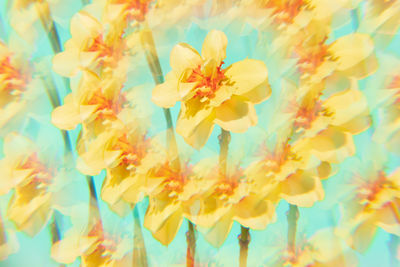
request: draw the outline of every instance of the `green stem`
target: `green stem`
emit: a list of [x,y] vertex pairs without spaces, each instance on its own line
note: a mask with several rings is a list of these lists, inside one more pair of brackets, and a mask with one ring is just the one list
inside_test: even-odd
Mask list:
[[186,262],[186,266],[189,267],[194,267],[195,265],[195,256],[196,244],[195,227],[193,223],[189,221],[188,222],[188,231],[186,232],[187,242],[187,247]]
[[[148,27],[146,23],[144,23],[144,27],[141,30],[141,43],[144,50],[147,62],[152,74],[155,84],[160,84],[164,82],[164,79],[160,63],[155,44],[152,32]],[[180,163],[178,154],[178,150],[171,113],[169,109],[163,108],[164,114],[167,125],[167,139],[168,147],[171,158],[175,159],[174,163],[175,163],[177,168],[180,169]]]
[[295,246],[296,242],[296,238],[297,222],[299,215],[298,207],[295,205],[289,204],[289,209],[287,213],[288,229],[288,251],[294,255],[296,254],[296,248]]
[[228,151],[230,140],[230,133],[222,128],[221,129],[221,133],[219,137],[220,151],[219,159],[220,171],[220,175],[222,179],[224,179],[226,175],[227,163]]
[[140,218],[138,210],[137,205],[136,205],[133,210],[134,224],[134,239],[133,260],[133,266],[148,267],[147,253],[143,235],[141,225]]
[[[92,176],[85,176],[88,184],[90,195],[90,218],[94,219],[94,224],[99,220],[101,221],[99,205],[98,204],[98,200],[96,192],[95,184]],[[42,76],[42,81],[43,79],[45,89],[53,108],[55,108],[61,105],[60,97],[54,81],[52,78],[51,73],[47,73],[49,74]],[[73,148],[69,132],[64,130],[60,130],[63,138],[65,148],[64,153],[64,159],[66,163],[72,161],[73,153]]]
[[[55,22],[52,18],[49,7],[46,8],[49,10],[41,10],[36,4],[38,14],[43,28],[46,31],[48,39],[51,45],[54,54],[60,53],[62,50],[62,46]],[[63,77],[63,82],[68,93],[69,92],[71,91],[69,82],[69,78]]]
[[249,228],[248,228],[241,226],[241,233],[238,238],[239,240],[240,250],[239,267],[247,267],[248,250],[248,246],[250,242],[250,237]]

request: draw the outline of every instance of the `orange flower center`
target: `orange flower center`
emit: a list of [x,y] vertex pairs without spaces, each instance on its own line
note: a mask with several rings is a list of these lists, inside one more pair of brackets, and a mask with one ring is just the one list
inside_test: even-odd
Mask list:
[[280,171],[282,165],[284,165],[287,161],[292,160],[299,160],[298,156],[293,152],[291,150],[291,146],[288,142],[288,139],[282,146],[282,148],[279,148],[272,152],[273,153],[268,153],[268,154],[265,158],[265,160],[268,164],[268,168],[269,172],[270,170],[276,173]]
[[144,135],[133,143],[128,140],[127,133],[118,138],[118,142],[113,149],[123,151],[120,156],[124,165],[126,165],[128,170],[134,169],[140,165],[141,161],[145,156],[150,145],[150,140]]
[[118,94],[118,98],[116,99],[110,99],[106,97],[106,96],[102,94],[101,90],[97,90],[91,97],[87,103],[89,105],[97,105],[97,112],[98,118],[103,120],[106,119],[111,119],[111,120],[115,119],[117,115],[122,109],[122,108],[126,101],[124,94]]
[[105,66],[116,67],[118,62],[123,56],[125,44],[123,40],[122,36],[119,36],[119,40],[112,45],[107,44],[102,34],[99,34],[96,38],[92,39],[86,50],[89,52],[97,52],[99,53],[97,57],[99,61],[100,66]]
[[158,171],[156,175],[159,177],[166,177],[163,183],[164,187],[164,192],[167,192],[169,197],[175,197],[181,193],[184,189],[184,187],[188,180],[188,176],[191,171],[191,167],[186,165],[181,167],[183,169],[179,171],[171,167],[169,162],[166,162]]
[[267,2],[264,6],[265,8],[269,8],[273,9],[274,21],[277,24],[283,24],[281,23],[289,24],[293,23],[294,18],[298,15],[304,6],[305,6],[306,2],[305,0],[267,0]]
[[389,180],[388,182],[386,175],[383,171],[379,171],[377,179],[375,179],[372,183],[368,183],[364,185],[359,189],[359,193],[358,195],[361,200],[362,200],[363,204],[367,204],[367,205],[375,200],[379,193],[386,188],[390,188],[394,186],[392,184]]
[[324,37],[321,41],[316,44],[308,44],[308,42],[302,42],[295,46],[294,50],[296,54],[299,58],[297,62],[300,73],[305,73],[314,74],[317,69],[326,59],[329,55],[328,50],[329,46],[325,44],[327,37]]
[[154,1],[152,0],[111,0],[112,5],[113,4],[123,4],[125,5],[124,9],[126,18],[129,20],[135,20],[140,21],[140,22],[145,20],[145,16],[148,12],[150,3]]
[[47,168],[43,163],[41,163],[37,155],[37,153],[34,153],[28,157],[25,161],[24,163],[19,166],[19,169],[28,169],[32,170],[30,177],[33,177],[32,181],[41,185],[49,185],[51,182],[53,176],[52,171]]
[[[400,75],[395,75],[392,80],[388,87],[388,89],[396,89],[400,88]],[[394,104],[399,105],[400,105],[400,90],[398,90],[394,96]]]
[[0,78],[2,85],[3,89],[9,92],[9,94],[14,95],[18,95],[25,91],[28,80],[28,77],[25,76],[11,64],[10,57],[4,57],[0,62]]
[[225,70],[221,66],[225,63],[222,61],[221,63],[211,75],[206,75],[202,69],[202,67],[200,64],[195,70],[194,68],[191,74],[186,81],[186,82],[190,83],[197,82],[195,89],[194,87],[195,93],[195,97],[199,98],[203,101],[210,99],[214,97],[216,92],[220,87],[222,81],[226,79]]

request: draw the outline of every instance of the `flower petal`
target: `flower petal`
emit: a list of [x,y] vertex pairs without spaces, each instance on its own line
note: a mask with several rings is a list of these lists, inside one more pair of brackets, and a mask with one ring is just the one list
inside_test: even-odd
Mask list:
[[217,66],[226,58],[226,49],[228,41],[226,35],[221,31],[215,30],[211,30],[207,35],[203,43],[202,50],[201,54],[204,61],[209,61],[214,60]]
[[256,125],[258,120],[253,104],[246,102],[243,98],[236,96],[232,96],[231,98],[223,103],[215,109],[216,113],[215,123],[222,127],[223,129],[237,133],[241,133],[246,131],[250,127]]
[[311,207],[315,202],[324,199],[324,193],[320,179],[315,175],[309,172],[303,171],[301,170],[290,176],[280,184],[281,197],[283,198],[291,204],[300,206],[301,207]]
[[353,138],[351,133],[341,131],[341,129],[334,127],[330,127],[325,130],[321,131],[318,135],[310,139],[310,145],[314,155],[316,155],[320,160],[325,161],[329,163],[340,163],[346,158],[355,154],[355,146],[353,142]]
[[200,65],[202,64],[202,60],[200,56],[196,50],[191,46],[185,43],[179,43],[178,45],[174,46],[174,47],[171,52],[170,57],[170,64],[173,71],[177,77],[180,77],[186,69],[191,69],[196,68]]
[[157,105],[164,108],[170,108],[174,106],[176,102],[180,100],[180,97],[178,93],[178,84],[176,80],[172,80],[168,78],[168,74],[164,83],[156,85],[152,92],[152,101]]
[[337,70],[346,74],[349,76],[353,76],[357,78],[363,78],[373,73],[377,68],[377,60],[374,54],[374,46],[373,42],[371,38],[368,34],[354,33],[342,37],[338,39],[333,43],[329,49],[335,58],[337,58]]
[[[268,72],[265,63],[259,60],[251,59],[247,59],[234,63],[228,68],[225,74],[233,84],[234,89],[233,94],[240,95],[244,94],[249,93],[248,97],[252,97],[258,103],[270,96],[271,92],[268,81]],[[254,91],[252,94],[249,92]],[[255,96],[259,95],[259,97]]]
[[64,101],[64,105],[58,107],[54,109],[51,115],[51,122],[58,128],[65,130],[73,130],[80,122],[81,124],[81,118],[77,107],[74,103],[72,94],[68,94],[65,98]]
[[211,134],[214,124],[214,118],[215,116],[212,108],[206,107],[198,101],[188,101],[180,106],[182,107],[177,121],[176,132],[182,136],[188,144],[195,148],[195,149],[199,149],[204,146],[208,139]]
[[217,248],[219,248],[225,241],[232,227],[233,223],[232,217],[233,213],[229,212],[221,218],[220,219],[214,226],[210,228],[206,231],[204,231],[204,236],[207,241],[213,246]]
[[271,201],[262,199],[254,194],[253,194],[244,198],[238,203],[235,206],[235,216],[232,218],[244,226],[256,230],[262,230],[270,223],[276,220],[275,208]]

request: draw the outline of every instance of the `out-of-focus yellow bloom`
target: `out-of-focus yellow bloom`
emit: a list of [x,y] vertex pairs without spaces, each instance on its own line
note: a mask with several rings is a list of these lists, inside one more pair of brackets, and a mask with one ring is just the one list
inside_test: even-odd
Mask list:
[[135,204],[148,194],[155,185],[153,185],[154,179],[147,179],[148,174],[156,164],[163,160],[163,156],[162,151],[157,150],[157,142],[150,139],[136,121],[134,125],[126,125],[122,128],[117,128],[111,129],[99,134],[97,138],[87,144],[87,150],[80,155],[77,167],[82,173],[89,175],[97,175],[104,169],[106,169],[106,176],[101,191],[102,199],[108,203],[110,208],[122,216],[126,215],[133,205]]
[[247,181],[241,168],[237,167],[228,168],[227,174],[222,178],[219,172],[219,166],[215,165],[216,160],[211,161],[207,159],[197,164],[203,169],[197,175],[210,183],[209,189],[198,198],[195,199],[190,209],[186,211],[186,216],[203,229],[199,230],[204,233],[206,240],[215,247],[219,247],[223,244],[231,229],[234,220],[246,227],[256,230],[263,230],[267,225],[275,220],[275,209],[273,201],[263,198],[262,195],[251,192],[252,185]]
[[70,29],[72,37],[65,44],[65,50],[54,57],[53,62],[53,68],[60,75],[69,77],[74,76],[79,70],[88,69],[96,72],[100,69],[116,68],[123,58],[126,45],[123,37],[122,39],[123,29],[118,25],[111,25],[108,31],[105,30],[105,26],[89,13],[84,11],[81,11],[72,17]]
[[299,58],[297,63],[300,71],[304,78],[311,75],[311,82],[319,82],[328,77],[334,75],[340,77],[353,77],[359,79],[365,78],[375,72],[378,66],[377,60],[374,51],[374,45],[373,41],[369,35],[360,33],[355,33],[343,36],[337,39],[328,45],[327,41],[329,32],[329,28],[325,25],[320,23],[312,22],[306,28],[306,29],[291,37],[293,39],[287,43],[295,43],[293,51],[295,55]]
[[246,175],[253,184],[252,190],[259,196],[275,203],[279,202],[281,198],[292,204],[302,207],[310,207],[317,201],[324,197],[324,192],[320,180],[329,177],[330,173],[330,165],[326,162],[321,162],[312,155],[308,144],[308,140],[304,139],[290,144],[286,141],[278,144],[272,152],[268,152],[262,159],[250,165],[246,170]]
[[89,228],[79,229],[78,227],[74,227],[65,234],[63,239],[57,242],[52,246],[51,253],[52,258],[58,262],[66,264],[70,264],[74,262],[77,257],[81,256],[81,265],[87,267],[95,267],[99,266],[108,267],[114,267],[118,266],[122,267],[131,264],[132,258],[132,240],[125,238],[117,238],[109,235],[104,231],[100,222]]
[[141,22],[145,20],[145,17],[149,10],[149,5],[155,0],[105,0],[105,1],[104,12],[108,14],[106,14],[107,18],[112,19],[117,19],[123,21],[137,21]]
[[359,31],[361,32],[370,34],[374,39],[380,46],[384,46],[390,43],[390,42],[396,34],[400,26],[398,22],[400,18],[399,15],[400,7],[400,3],[396,1],[392,1],[388,0],[384,1],[376,0],[372,0],[365,3],[365,12],[364,17],[360,20]]
[[185,214],[189,214],[188,209],[193,208],[193,201],[205,191],[209,188],[209,181],[199,178],[194,175],[195,171],[190,165],[185,164],[179,168],[174,164],[175,160],[166,158],[162,163],[155,166],[148,176],[148,180],[154,180],[153,184],[158,184],[151,193],[149,197],[149,205],[144,220],[144,226],[152,232],[154,238],[164,245],[168,245],[174,238],[182,223]]
[[382,119],[379,125],[375,130],[373,138],[376,141],[380,143],[384,143],[388,150],[394,153],[399,153],[400,141],[400,120],[398,120],[398,115],[400,111],[400,75],[395,74],[389,76],[389,80],[388,84],[383,86],[385,91],[383,95],[388,95],[383,107],[382,108]]
[[123,81],[118,75],[110,77],[106,76],[100,77],[90,71],[84,71],[82,77],[77,84],[72,84],[72,92],[64,98],[64,105],[56,108],[52,114],[52,123],[61,129],[70,130],[74,129],[79,123],[84,124],[85,128],[89,127],[99,134],[107,123],[118,119],[118,115],[121,111],[125,102],[124,95],[121,91],[123,86]]
[[37,79],[32,79],[28,62],[23,59],[25,55],[19,54],[13,51],[0,41],[0,128],[4,129],[6,124],[10,122],[10,120],[25,110],[27,101],[32,101],[36,97],[38,92],[37,90],[39,83]]
[[333,94],[323,102],[318,95],[316,97],[311,94],[305,96],[300,106],[296,108],[293,127],[296,133],[301,133],[303,138],[309,138],[308,143],[313,154],[323,161],[334,163],[339,163],[349,156],[353,155],[355,152],[352,136],[364,131],[370,126],[371,120],[369,114],[369,110],[365,96],[359,90],[353,89],[349,89],[344,91]]
[[206,142],[212,131],[214,124],[219,124],[224,130],[235,132],[244,132],[251,126],[256,125],[257,119],[254,104],[260,103],[270,97],[271,91],[268,83],[267,68],[261,60],[247,59],[235,63],[226,69],[222,69],[223,61],[226,57],[227,38],[223,32],[213,30],[207,35],[203,44],[201,57],[190,45],[183,43],[176,45],[171,52],[170,61],[172,71],[166,75],[166,81],[154,88],[152,101],[161,107],[168,108],[174,106],[177,101],[181,101],[181,110],[178,118],[176,131],[183,136],[186,142],[197,149],[201,148]]
[[295,253],[285,250],[275,253],[274,258],[276,259],[272,259],[264,266],[283,267],[281,266],[304,267],[334,267],[339,266],[350,267],[354,267],[358,265],[358,261],[356,255],[351,250],[347,250],[341,239],[335,235],[331,229],[321,229],[308,240],[304,240],[297,242]]
[[358,251],[363,252],[369,247],[375,235],[377,228],[379,227],[390,233],[400,236],[400,215],[399,211],[400,205],[400,170],[398,169],[388,175],[382,170],[376,170],[368,173],[366,177],[360,177],[360,181],[356,185],[356,193],[352,192],[351,198],[344,202],[344,220],[339,229],[339,233],[346,238],[350,246]]
[[14,222],[18,229],[32,236],[39,232],[46,224],[52,214],[52,194],[49,190],[55,176],[55,171],[46,167],[38,157],[38,150],[32,142],[28,139],[15,133],[12,133],[6,136],[4,148],[5,158],[0,162],[2,175],[1,193],[4,194],[10,190],[15,189],[7,210],[7,217]]

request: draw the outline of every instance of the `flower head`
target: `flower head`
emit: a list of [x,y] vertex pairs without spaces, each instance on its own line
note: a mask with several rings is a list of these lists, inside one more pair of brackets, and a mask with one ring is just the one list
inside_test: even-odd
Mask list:
[[254,105],[262,102],[270,96],[271,91],[269,87],[266,66],[262,61],[251,59],[246,59],[233,64],[224,70],[222,66],[226,57],[227,38],[223,32],[213,30],[207,35],[203,44],[201,57],[190,45],[183,43],[176,45],[171,52],[170,62],[172,70],[166,77],[166,81],[154,88],[152,100],[158,105],[165,108],[173,107],[177,101],[181,101],[181,109],[177,123],[177,132],[192,146],[198,149],[204,146],[216,123],[227,131],[238,132],[244,132],[251,126],[256,125],[257,121]]

